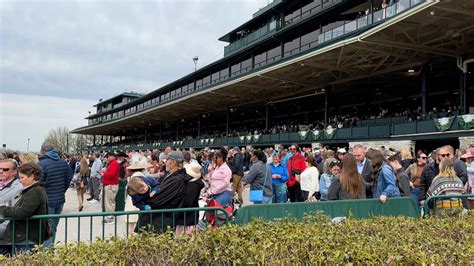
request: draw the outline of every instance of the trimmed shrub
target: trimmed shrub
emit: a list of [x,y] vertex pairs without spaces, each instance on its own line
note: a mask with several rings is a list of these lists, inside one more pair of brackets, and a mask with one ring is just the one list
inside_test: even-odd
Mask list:
[[460,218],[440,218],[416,219],[401,217],[380,217],[363,220],[349,219],[335,223],[320,215],[311,215],[302,220],[285,220],[274,222],[257,220],[245,226],[232,225],[188,236],[176,237],[172,234],[158,235],[144,234],[123,239],[98,240],[91,244],[72,243],[58,247],[54,250],[40,250],[30,255],[20,254],[13,258],[2,257],[0,264],[48,265],[77,264],[154,264],[162,265],[180,264],[221,264],[225,265],[242,264],[292,265],[297,264],[348,264],[400,264],[461,264],[466,265],[474,263],[473,239],[474,231],[474,212]]

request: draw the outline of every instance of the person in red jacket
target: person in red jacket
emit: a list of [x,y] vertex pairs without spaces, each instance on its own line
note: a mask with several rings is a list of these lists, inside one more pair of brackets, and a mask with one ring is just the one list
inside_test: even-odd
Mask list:
[[288,191],[290,202],[303,202],[304,200],[302,196],[301,188],[300,183],[300,175],[306,168],[305,157],[301,155],[300,149],[297,144],[292,144],[289,149],[289,152],[293,154],[289,160],[288,158],[287,165],[288,172],[290,177],[287,183]]
[[[119,179],[120,173],[120,169],[115,153],[111,152],[106,154],[107,168],[103,174],[102,179],[104,190],[104,200],[103,198],[104,206],[104,212],[115,212],[115,206],[116,202],[115,200],[118,189]],[[114,224],[114,220],[113,216],[109,216],[105,218],[104,223],[109,224]]]

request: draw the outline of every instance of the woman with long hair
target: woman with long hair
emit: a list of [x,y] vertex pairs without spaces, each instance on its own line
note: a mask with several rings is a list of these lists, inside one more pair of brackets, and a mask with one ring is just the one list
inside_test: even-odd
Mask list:
[[83,209],[84,195],[86,191],[87,183],[88,177],[89,179],[90,173],[89,164],[88,164],[86,159],[82,158],[78,167],[79,169],[79,177],[76,184],[76,188],[78,200],[79,205],[78,210],[80,213]]
[[340,176],[334,178],[329,188],[328,193],[328,199],[331,200],[359,199],[366,199],[364,179],[361,174],[358,173],[357,168],[357,163],[355,157],[351,154],[347,154],[343,156],[342,169]]
[[[463,183],[457,176],[455,171],[454,166],[452,161],[448,159],[443,159],[439,165],[439,173],[433,180],[427,192],[428,197],[434,196],[445,195],[461,195],[463,192]],[[462,210],[462,201],[458,198],[453,198],[449,199],[440,199],[435,202],[428,202],[434,209],[435,214],[439,215],[441,210],[446,209],[450,209],[448,215],[457,213],[458,210]],[[449,210],[444,210],[445,212]]]
[[396,177],[391,167],[387,163],[385,159],[380,151],[375,151],[371,157],[373,171],[372,172],[373,179],[376,183],[375,185],[374,198],[379,198],[383,204],[389,197],[400,197],[400,191],[398,187]]
[[421,150],[417,152],[416,157],[416,161],[407,168],[405,172],[409,178],[410,182],[411,190],[411,196],[415,201],[418,205],[419,204],[420,198],[420,192],[421,178],[423,170],[427,163],[427,160],[428,156]]

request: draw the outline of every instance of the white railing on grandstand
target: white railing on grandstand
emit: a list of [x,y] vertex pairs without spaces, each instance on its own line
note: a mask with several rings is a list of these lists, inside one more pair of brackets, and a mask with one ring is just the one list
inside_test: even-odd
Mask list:
[[357,19],[349,22],[345,22],[343,25],[320,34],[318,38],[319,40],[319,44],[329,41],[354,31],[360,29],[377,22],[382,21],[393,16],[398,14],[426,0],[400,0],[395,3],[385,8],[375,11]]

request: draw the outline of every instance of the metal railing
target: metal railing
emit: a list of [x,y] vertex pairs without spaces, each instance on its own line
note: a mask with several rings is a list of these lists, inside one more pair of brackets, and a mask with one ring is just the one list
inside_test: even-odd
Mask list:
[[[59,244],[73,241],[82,242],[80,241],[91,242],[97,239],[103,239],[114,237],[127,237],[132,233],[137,233],[151,230],[158,233],[162,233],[170,229],[174,231],[179,225],[185,227],[189,221],[186,214],[192,213],[194,218],[193,224],[196,225],[210,213],[219,218],[219,225],[228,224],[231,220],[231,214],[222,208],[218,207],[202,207],[196,208],[160,209],[154,210],[132,211],[104,212],[36,215],[24,220],[5,217],[0,218],[4,222],[12,223],[11,227],[11,239],[0,239],[0,247],[3,251],[8,250],[15,254],[19,246],[28,250],[38,243],[44,243],[45,239],[46,230],[44,221],[48,219],[51,226],[51,219],[57,219],[61,222],[64,222],[64,230],[54,232],[48,241]],[[133,228],[128,225],[136,218],[139,218]],[[29,231],[37,229],[38,239]],[[113,223],[106,223],[107,217],[113,217]],[[25,232],[18,232],[18,226],[23,227],[24,224]],[[37,224],[38,227],[31,227],[31,223]],[[76,233],[70,228],[77,228]],[[18,240],[17,236],[25,236]],[[99,230],[94,230],[94,228],[99,228]]]
[[423,211],[422,216],[428,216],[441,214],[440,213],[441,210],[455,210],[470,209],[474,208],[474,202],[474,194],[464,194],[460,195],[445,195],[433,196],[426,199],[423,205]]

